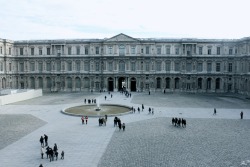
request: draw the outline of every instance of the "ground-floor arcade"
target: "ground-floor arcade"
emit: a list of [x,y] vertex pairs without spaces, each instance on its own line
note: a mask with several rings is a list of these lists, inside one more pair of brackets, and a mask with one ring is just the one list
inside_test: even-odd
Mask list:
[[180,75],[176,74],[170,75],[119,75],[114,75],[54,75],[36,75],[14,76],[0,76],[0,85],[1,89],[42,89],[45,91],[114,91],[127,90],[132,92],[157,91],[174,92],[178,91],[183,92],[215,92],[222,93],[226,92],[239,93],[243,94],[250,95],[250,80],[249,76],[240,76],[210,75]]

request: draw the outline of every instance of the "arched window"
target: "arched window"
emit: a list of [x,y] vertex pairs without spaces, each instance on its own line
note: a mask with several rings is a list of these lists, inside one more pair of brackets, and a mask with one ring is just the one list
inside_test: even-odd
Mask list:
[[156,84],[157,87],[155,88],[160,89],[161,87],[161,78],[157,78],[157,86]]
[[216,89],[220,89],[220,78],[217,78],[216,81]]

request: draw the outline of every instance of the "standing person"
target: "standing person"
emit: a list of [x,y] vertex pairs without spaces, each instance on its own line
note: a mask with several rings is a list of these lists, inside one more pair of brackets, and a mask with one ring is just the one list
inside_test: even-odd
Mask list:
[[85,116],[86,124],[87,126],[88,120],[88,116]]
[[45,146],[48,146],[48,136],[45,134],[44,133]]
[[214,108],[214,111],[213,115],[216,115],[216,108]]
[[149,94],[150,96],[150,92],[149,90]]
[[64,159],[64,151],[62,151],[61,154],[61,159]]
[[41,147],[42,146],[44,146],[44,139],[42,135],[40,138]]
[[42,163],[41,165],[40,163],[39,167],[43,167]]
[[241,111],[240,116],[242,120],[243,118],[243,111]]
[[125,123],[122,124],[123,131],[125,131]]
[[81,117],[82,123],[83,125],[84,123],[84,116]]
[[142,103],[142,112],[144,109],[144,105]]
[[119,130],[120,131],[122,127],[121,122],[121,121],[118,122]]
[[53,151],[56,152],[57,152],[58,148],[56,142],[54,145]]
[[105,101],[107,97],[105,95]]
[[43,159],[44,151],[44,147],[42,145],[41,150],[41,159]]
[[58,152],[57,151],[55,152],[56,160],[58,159]]
[[113,95],[111,93],[111,99]]

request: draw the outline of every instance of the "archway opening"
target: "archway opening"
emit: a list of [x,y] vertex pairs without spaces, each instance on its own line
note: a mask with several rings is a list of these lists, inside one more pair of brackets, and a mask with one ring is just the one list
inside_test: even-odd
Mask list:
[[114,89],[114,83],[113,78],[109,78],[108,81],[108,91],[113,91]]
[[125,91],[126,90],[126,86],[125,79],[124,77],[120,77],[118,80],[118,90],[121,91]]
[[137,79],[133,78],[131,80],[131,91],[135,92],[136,90],[136,80]]

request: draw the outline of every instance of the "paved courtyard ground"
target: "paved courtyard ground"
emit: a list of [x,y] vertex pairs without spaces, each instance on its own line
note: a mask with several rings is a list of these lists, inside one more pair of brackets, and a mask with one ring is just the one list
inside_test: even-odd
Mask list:
[[[149,95],[146,93],[136,93],[132,94],[132,98],[127,98],[123,95],[119,93],[113,93],[113,98],[107,93],[54,93],[52,94],[46,94],[42,97],[11,104],[0,107],[0,167],[13,167],[18,166],[33,167],[38,166],[42,163],[44,167],[79,167],[126,166],[174,166],[178,167],[195,166],[233,167],[244,166],[250,166],[250,146],[249,142],[250,136],[250,100],[241,97],[237,97],[230,95],[219,95],[187,94],[179,93],[173,94],[153,93]],[[89,118],[88,125],[82,125],[79,117],[64,115],[60,111],[65,108],[82,104],[85,98],[88,99],[98,98],[101,104],[121,104],[140,108],[143,103],[146,109],[142,112],[118,117],[127,124],[125,132],[119,130],[113,126],[113,117],[108,118],[107,126],[98,127],[98,118]],[[59,148],[59,152],[65,150],[65,159],[51,162],[47,159],[41,159],[39,137],[46,133],[49,137],[49,145],[52,147],[56,142]],[[187,128],[176,127],[171,124],[171,117],[185,118],[187,121]],[[148,107],[154,108],[155,115],[148,115]],[[244,111],[244,120],[240,119],[240,111]],[[213,108],[217,108],[217,114],[213,116]],[[108,97],[105,102],[104,96]]]

